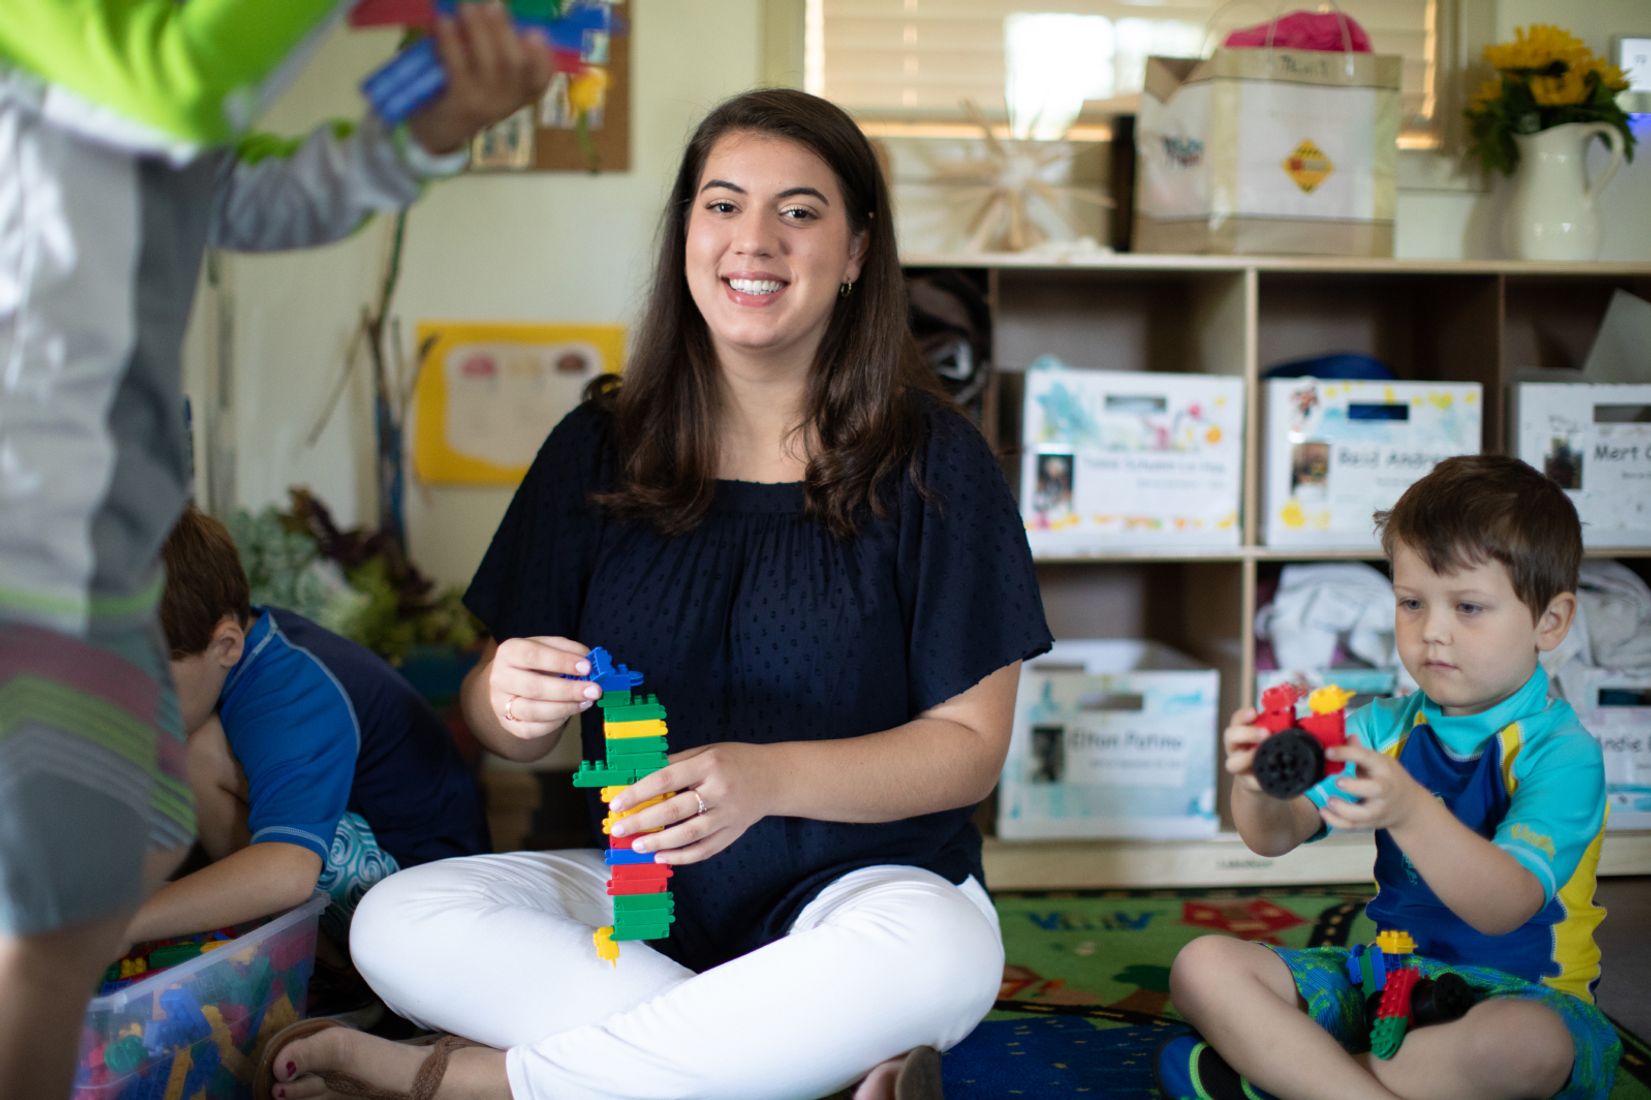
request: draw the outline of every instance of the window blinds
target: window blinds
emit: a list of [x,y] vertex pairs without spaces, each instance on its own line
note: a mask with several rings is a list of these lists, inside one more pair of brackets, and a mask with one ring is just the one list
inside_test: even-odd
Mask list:
[[[808,0],[806,38],[807,86],[865,120],[949,120],[963,117],[961,102],[969,99],[991,118],[1004,118],[1007,80],[1014,64],[1035,71],[1041,62],[1036,52],[1007,48],[1006,19],[1034,12],[1092,17],[1068,26],[1084,28],[1078,56],[1094,56],[1094,69],[1074,75],[1090,99],[1138,94],[1146,54],[1197,55],[1233,30],[1269,19],[1278,6],[1267,2],[1224,4],[1210,0],[1160,0],[1154,3],[1100,0],[1030,3],[1018,0]],[[1432,0],[1340,0],[1339,8],[1364,27],[1376,52],[1404,56],[1403,88],[1406,129],[1423,126],[1431,119],[1435,42]],[[1075,45],[1069,41],[1060,52],[1072,57]]]

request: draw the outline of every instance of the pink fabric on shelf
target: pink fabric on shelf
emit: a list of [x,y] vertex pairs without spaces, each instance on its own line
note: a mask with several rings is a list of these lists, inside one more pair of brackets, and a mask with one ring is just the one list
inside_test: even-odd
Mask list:
[[[1325,13],[1298,11],[1282,16],[1278,20],[1231,32],[1224,41],[1224,47],[1267,47],[1269,26],[1274,28],[1271,47],[1281,49],[1345,52],[1350,47],[1352,53],[1371,53],[1370,39],[1364,29],[1353,19],[1334,12]],[[1345,21],[1346,35],[1342,32]]]

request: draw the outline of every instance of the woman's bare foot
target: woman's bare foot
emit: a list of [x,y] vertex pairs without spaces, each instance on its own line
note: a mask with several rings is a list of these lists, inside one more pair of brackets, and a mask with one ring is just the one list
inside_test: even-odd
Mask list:
[[[408,1095],[433,1046],[396,1043],[345,1027],[330,1027],[302,1037],[277,1050],[273,1064],[275,1084],[272,1093],[276,1100],[325,1100],[362,1095],[358,1092],[335,1092],[328,1087],[326,1078],[338,1074],[347,1075],[390,1096]],[[452,1052],[439,1088],[431,1094],[433,1100],[510,1100],[503,1052],[484,1047],[468,1047]]]

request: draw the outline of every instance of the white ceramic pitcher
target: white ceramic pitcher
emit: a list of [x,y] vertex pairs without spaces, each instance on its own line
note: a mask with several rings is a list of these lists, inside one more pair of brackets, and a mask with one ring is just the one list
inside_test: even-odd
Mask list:
[[[1625,150],[1621,132],[1604,122],[1562,124],[1533,134],[1513,136],[1521,153],[1503,226],[1504,243],[1510,256],[1518,259],[1552,261],[1591,260],[1598,257],[1602,236],[1595,199],[1624,162]],[[1586,177],[1585,159],[1588,146],[1595,134],[1604,138],[1611,149],[1611,160],[1590,184]]]

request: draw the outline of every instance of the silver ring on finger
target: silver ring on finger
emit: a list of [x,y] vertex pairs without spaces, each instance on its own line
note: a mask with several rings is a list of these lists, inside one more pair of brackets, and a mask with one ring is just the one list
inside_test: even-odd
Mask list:
[[518,696],[510,694],[504,707],[503,716],[506,720],[514,722],[519,720],[513,714],[512,707]]
[[696,812],[696,816],[704,815],[708,811],[709,807],[699,793],[697,789],[690,792],[694,794],[698,807]]

